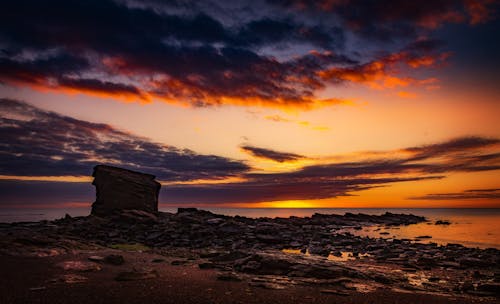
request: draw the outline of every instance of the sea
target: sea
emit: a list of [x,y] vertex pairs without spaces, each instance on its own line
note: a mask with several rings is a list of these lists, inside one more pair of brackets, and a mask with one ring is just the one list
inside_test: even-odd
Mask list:
[[[215,213],[232,216],[236,215],[254,218],[263,217],[271,218],[296,216],[301,217],[311,216],[315,213],[330,214],[360,213],[374,215],[379,215],[387,212],[419,215],[428,218],[428,222],[405,226],[395,227],[366,227],[361,230],[350,230],[351,233],[362,236],[407,239],[413,239],[420,236],[431,236],[420,242],[432,242],[442,245],[450,243],[461,244],[468,247],[489,248],[495,248],[500,249],[500,209],[402,209],[342,208],[201,208]],[[50,209],[0,209],[0,222],[6,223],[15,222],[30,222],[44,220],[53,220],[63,217],[67,214],[74,216],[84,216],[89,214],[89,208],[79,208],[61,209],[54,208]],[[435,225],[436,220],[444,220],[449,221],[451,225]],[[160,209],[161,211],[175,213],[177,208],[168,207]],[[381,236],[381,232],[390,232]]]

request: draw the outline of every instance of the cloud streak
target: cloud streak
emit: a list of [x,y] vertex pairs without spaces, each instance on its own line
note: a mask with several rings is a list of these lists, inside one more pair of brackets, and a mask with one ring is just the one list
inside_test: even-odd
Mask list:
[[282,152],[277,151],[269,149],[261,148],[247,145],[243,145],[241,148],[243,151],[255,157],[271,160],[278,162],[291,162],[296,161],[300,159],[304,159],[305,157],[301,155],[292,153]]
[[423,195],[423,196],[412,197],[409,199],[418,200],[468,200],[483,199],[487,199],[492,200],[490,199],[500,200],[500,189],[473,189],[471,190],[466,190],[461,192],[449,193],[440,193]]
[[0,174],[26,176],[80,175],[87,176],[91,174],[92,166],[103,163],[125,167],[134,170],[149,172],[156,175],[158,179],[166,181],[183,181],[199,179],[219,179],[238,175],[250,169],[242,162],[212,155],[202,155],[186,149],[181,149],[153,142],[147,139],[117,129],[109,125],[87,122],[40,109],[23,102],[7,99],[0,99],[0,111],[1,115],[0,134],[2,141],[0,148]]
[[[164,190],[170,202],[186,203],[190,202],[213,203],[254,203],[268,201],[293,200],[306,200],[332,198],[353,195],[357,192],[400,182],[412,182],[445,178],[450,172],[474,172],[500,170],[500,142],[496,139],[476,137],[466,137],[449,140],[441,143],[412,147],[398,151],[386,151],[391,157],[384,157],[383,153],[375,159],[333,163],[328,163],[306,166],[291,172],[271,173],[248,173],[244,175],[247,180],[242,182],[211,185],[185,185],[171,186]],[[393,152],[399,152],[399,156],[395,157]]]
[[[0,174],[17,177],[17,181],[1,181],[2,201],[20,201],[25,197],[30,203],[37,199],[35,193],[43,193],[46,182],[32,181],[21,181],[21,176],[89,176],[94,165],[104,163],[155,174],[159,180],[166,182],[161,195],[161,202],[175,204],[219,204],[252,203],[286,200],[310,200],[351,196],[361,191],[402,182],[414,182],[444,178],[452,172],[475,172],[500,170],[500,139],[474,136],[452,139],[444,142],[410,147],[394,151],[363,154],[347,161],[331,162],[335,157],[314,160],[314,164],[300,167],[292,171],[270,173],[259,171],[243,162],[213,155],[204,155],[154,142],[117,129],[109,125],[84,121],[43,110],[23,102],[7,99],[0,99],[0,134],[3,140],[0,146]],[[62,201],[83,201],[89,197],[89,183],[63,183],[56,181],[47,188]],[[247,145],[241,148],[251,155],[279,162],[292,162],[306,158],[306,156]],[[431,194],[413,199],[496,198],[499,189],[470,190],[460,194],[453,193]],[[14,199],[17,193],[21,199]],[[61,192],[56,191],[61,186]]]

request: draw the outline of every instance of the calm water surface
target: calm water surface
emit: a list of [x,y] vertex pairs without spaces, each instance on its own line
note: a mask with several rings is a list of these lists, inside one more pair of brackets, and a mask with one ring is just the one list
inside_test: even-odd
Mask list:
[[[345,208],[327,209],[277,209],[203,208],[216,213],[234,216],[238,215],[255,218],[260,217],[269,217],[310,216],[315,213],[334,214],[343,214],[347,212],[379,215],[386,212],[399,213],[409,213],[426,217],[431,222],[413,225],[376,230],[381,227],[366,228],[351,232],[358,235],[374,237],[384,237],[405,238],[412,239],[416,237],[426,235],[433,237],[421,242],[435,242],[439,244],[458,243],[467,246],[485,248],[492,247],[500,249],[500,209],[349,209]],[[35,221],[61,218],[67,213],[73,216],[89,215],[89,208],[71,208],[73,209],[15,210],[0,210],[0,222]],[[435,220],[449,220],[452,225],[434,225]],[[177,208],[159,208],[165,212],[176,212]],[[389,235],[381,235],[380,232],[389,232]]]

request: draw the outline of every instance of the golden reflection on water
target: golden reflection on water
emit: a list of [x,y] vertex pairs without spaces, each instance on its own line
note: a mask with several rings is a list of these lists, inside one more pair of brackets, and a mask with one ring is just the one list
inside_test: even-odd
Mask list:
[[[456,215],[440,218],[431,218],[429,222],[406,226],[394,227],[379,227],[381,226],[366,227],[362,230],[356,231],[357,230],[348,231],[354,234],[363,236],[388,238],[407,239],[415,240],[418,236],[433,236],[429,239],[420,239],[419,242],[425,243],[429,243],[433,242],[441,245],[445,245],[449,243],[459,243],[471,247],[487,248],[489,247],[500,248],[500,238],[499,231],[500,217],[496,215],[467,216]],[[451,225],[435,225],[436,219],[444,219],[449,221]],[[387,232],[390,234],[383,234]]]
[[[330,253],[327,258],[329,260],[333,261],[342,262],[356,259],[356,257],[354,257],[353,252],[347,251],[340,251],[341,255],[339,256],[334,255]],[[300,249],[282,249],[283,254],[284,253],[291,254],[303,254],[306,256],[310,256],[310,254],[308,250],[307,251],[303,253]],[[369,257],[369,254],[365,253],[366,254],[358,254],[359,258]]]

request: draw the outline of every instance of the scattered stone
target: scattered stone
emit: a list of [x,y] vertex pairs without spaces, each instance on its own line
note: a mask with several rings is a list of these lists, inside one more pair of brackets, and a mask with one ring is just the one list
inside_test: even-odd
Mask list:
[[104,259],[104,261],[105,263],[118,266],[119,265],[123,265],[125,261],[123,256],[122,255],[112,254],[111,255],[107,255]]
[[221,272],[217,274],[217,279],[223,281],[233,281],[237,282],[242,281],[242,278],[234,272]]
[[66,262],[59,263],[58,266],[59,266],[65,270],[70,271],[86,272],[97,271],[101,270],[101,267],[95,263],[82,261],[64,261]]
[[279,290],[284,289],[287,287],[285,286],[280,284],[267,282],[249,282],[249,285],[253,287],[259,287],[267,289]]
[[482,283],[477,286],[476,290],[482,292],[486,292],[491,293],[497,296],[499,296],[500,294],[500,283],[488,282],[484,283]]
[[165,261],[165,259],[157,258],[154,259],[150,262],[155,263],[161,263]]
[[[488,249],[471,248],[456,244],[441,245],[404,239],[360,237],[349,233],[355,227],[373,227],[383,235],[389,235],[391,230],[400,226],[424,222],[425,218],[409,215],[388,213],[381,215],[352,214],[338,215],[316,214],[310,217],[270,218],[253,218],[224,216],[193,208],[180,208],[177,213],[152,212],[144,210],[122,210],[97,216],[77,217],[34,223],[0,224],[0,241],[10,247],[0,246],[0,253],[34,256],[38,254],[49,256],[54,252],[66,253],[75,248],[89,248],[89,252],[103,246],[126,251],[148,251],[166,256],[177,257],[171,265],[197,265],[201,268],[212,268],[220,270],[220,280],[236,280],[242,277],[263,275],[265,279],[251,281],[251,285],[264,288],[281,289],[294,284],[313,284],[325,289],[343,292],[353,286],[365,285],[374,290],[382,286],[416,291],[466,293],[473,296],[493,295],[500,282],[500,251],[492,248]],[[97,271],[108,258],[92,255],[87,257],[88,261],[67,261],[58,265],[70,272]],[[158,275],[150,270],[133,270],[118,275],[116,280],[140,280]],[[84,282],[86,277],[68,277],[57,281]],[[117,256],[115,265],[123,264],[123,256]],[[353,282],[334,282],[340,278],[346,278]],[[164,259],[152,259],[151,263],[164,262]]]
[[101,256],[89,256],[88,259],[89,261],[96,262],[103,262],[105,258]]
[[220,223],[224,221],[222,218],[210,218],[212,219],[208,219],[206,222],[209,224],[215,225]]
[[69,284],[73,284],[86,282],[88,279],[87,277],[75,274],[68,274],[61,276],[60,279],[63,282]]
[[204,262],[206,263],[202,263],[198,264],[199,268],[202,269],[211,269],[215,268],[215,264],[211,262]]
[[348,292],[334,289],[324,289],[320,291],[322,292],[321,293],[337,295],[344,296],[349,296],[350,294]]

